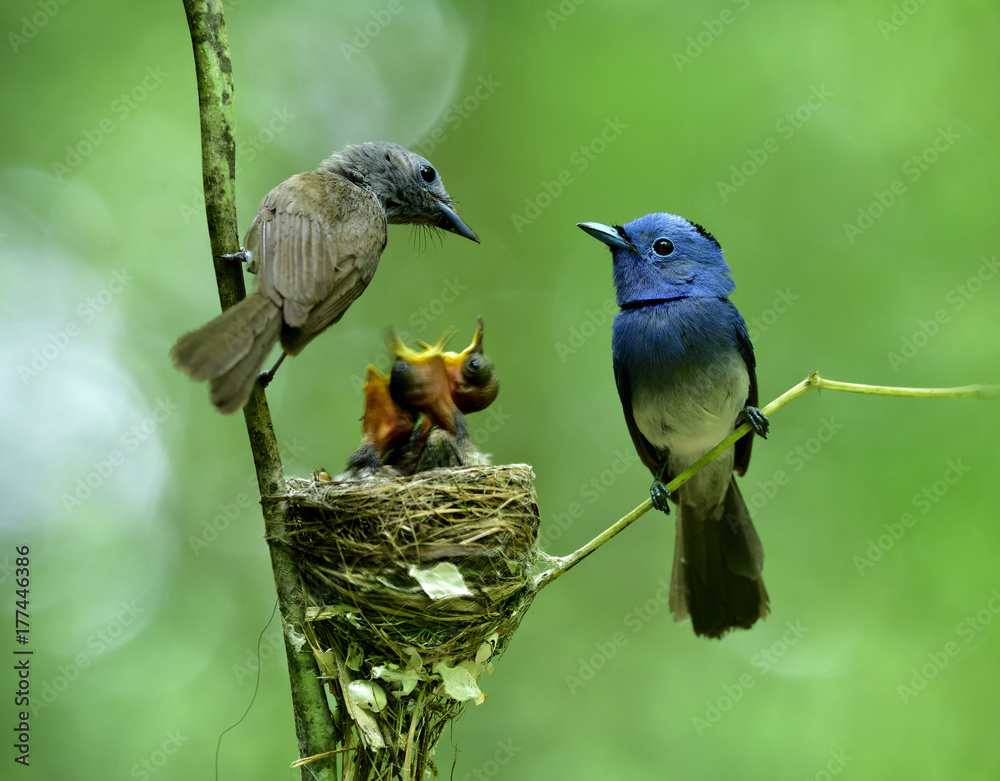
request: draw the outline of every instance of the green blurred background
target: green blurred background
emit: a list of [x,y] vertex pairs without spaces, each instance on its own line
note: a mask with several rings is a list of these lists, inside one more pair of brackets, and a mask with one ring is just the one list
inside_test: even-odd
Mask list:
[[[454,325],[465,343],[481,313],[503,388],[494,411],[471,418],[474,437],[495,461],[533,464],[547,549],[560,555],[578,547],[646,497],[650,477],[633,456],[610,371],[610,253],[574,227],[577,221],[624,222],[651,211],[675,211],[710,228],[725,247],[756,347],[762,403],[817,369],[832,379],[929,387],[1000,381],[1000,236],[997,229],[1000,15],[992,2],[697,3],[352,3],[243,1],[226,7],[236,87],[241,232],[267,189],[348,142],[391,139],[428,155],[483,245],[393,227],[374,283],[338,325],[282,370],[267,393],[288,475],[339,467],[359,441],[360,379],[367,363],[383,361],[386,325],[430,341]],[[181,3],[16,1],[0,10],[4,142],[0,155],[0,284],[3,364],[0,589],[4,654],[13,651],[14,546],[30,545],[32,679],[31,779],[210,778],[217,735],[240,716],[254,691],[256,642],[275,598],[242,418],[215,414],[205,388],[172,369],[167,353],[175,339],[219,311],[201,200],[199,129],[190,40]],[[772,616],[753,630],[710,643],[671,621],[660,590],[672,562],[673,522],[651,513],[539,597],[484,689],[489,698],[448,730],[435,759],[454,778],[997,778],[1000,633],[997,402],[889,399],[830,393],[808,395],[777,415],[742,484],[766,549]],[[222,778],[295,778],[296,750],[280,634],[273,623],[264,633],[260,691],[249,717],[223,740]],[[8,737],[16,724],[9,660],[0,723]],[[1,761],[13,766],[9,737]]]

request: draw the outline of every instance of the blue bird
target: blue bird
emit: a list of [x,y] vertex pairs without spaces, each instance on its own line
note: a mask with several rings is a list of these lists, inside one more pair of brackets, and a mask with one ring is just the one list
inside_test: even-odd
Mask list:
[[669,515],[668,498],[677,504],[677,535],[669,604],[677,622],[690,616],[695,634],[719,638],[732,628],[749,628],[768,613],[768,596],[762,580],[763,549],[732,472],[743,475],[749,462],[753,435],[752,431],[671,495],[663,485],[688,467],[747,419],[759,436],[766,437],[768,421],[758,408],[754,353],[745,322],[727,296],[735,287],[719,242],[704,228],[674,214],[652,213],[616,228],[597,223],[578,223],[578,227],[610,247],[618,307],[612,338],[614,374],[628,429],[641,460],[656,477],[650,491],[654,506]]

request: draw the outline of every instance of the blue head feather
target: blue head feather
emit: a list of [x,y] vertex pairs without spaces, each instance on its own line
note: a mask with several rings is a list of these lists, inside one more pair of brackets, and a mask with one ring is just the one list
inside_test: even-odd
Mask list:
[[735,289],[730,270],[718,241],[705,229],[677,215],[653,212],[614,229],[622,240],[621,245],[610,244],[613,257],[613,274],[618,304],[623,307],[643,301],[696,297],[724,298]]

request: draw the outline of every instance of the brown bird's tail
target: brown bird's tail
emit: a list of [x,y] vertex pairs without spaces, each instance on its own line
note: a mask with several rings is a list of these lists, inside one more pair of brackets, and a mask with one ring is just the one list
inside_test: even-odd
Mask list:
[[248,400],[259,372],[269,352],[278,340],[282,323],[281,311],[276,304],[255,290],[244,299],[228,309],[203,327],[182,336],[170,351],[175,366],[197,381],[209,380],[211,401],[221,413],[228,414],[242,408]]
[[721,509],[721,517],[705,518],[704,507],[685,505],[683,486],[679,491],[677,511],[677,537],[670,595],[670,605],[676,620],[680,621],[690,615],[695,634],[719,638],[732,628],[749,628],[768,613],[768,597],[761,575],[763,563],[763,549],[735,480],[731,478]]

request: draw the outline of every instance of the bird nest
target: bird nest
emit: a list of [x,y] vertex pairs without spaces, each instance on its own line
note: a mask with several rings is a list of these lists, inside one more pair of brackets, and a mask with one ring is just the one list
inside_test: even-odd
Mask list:
[[483,672],[492,672],[491,662],[505,649],[531,601],[539,516],[529,465],[507,465],[434,469],[403,478],[380,474],[350,481],[289,478],[281,502],[286,505],[285,522],[271,532],[270,539],[289,548],[302,576],[306,639],[314,650],[329,691],[338,731],[331,742],[342,745],[342,777],[423,779],[435,770],[430,756],[445,726],[471,701],[479,704],[486,698],[478,684]]

